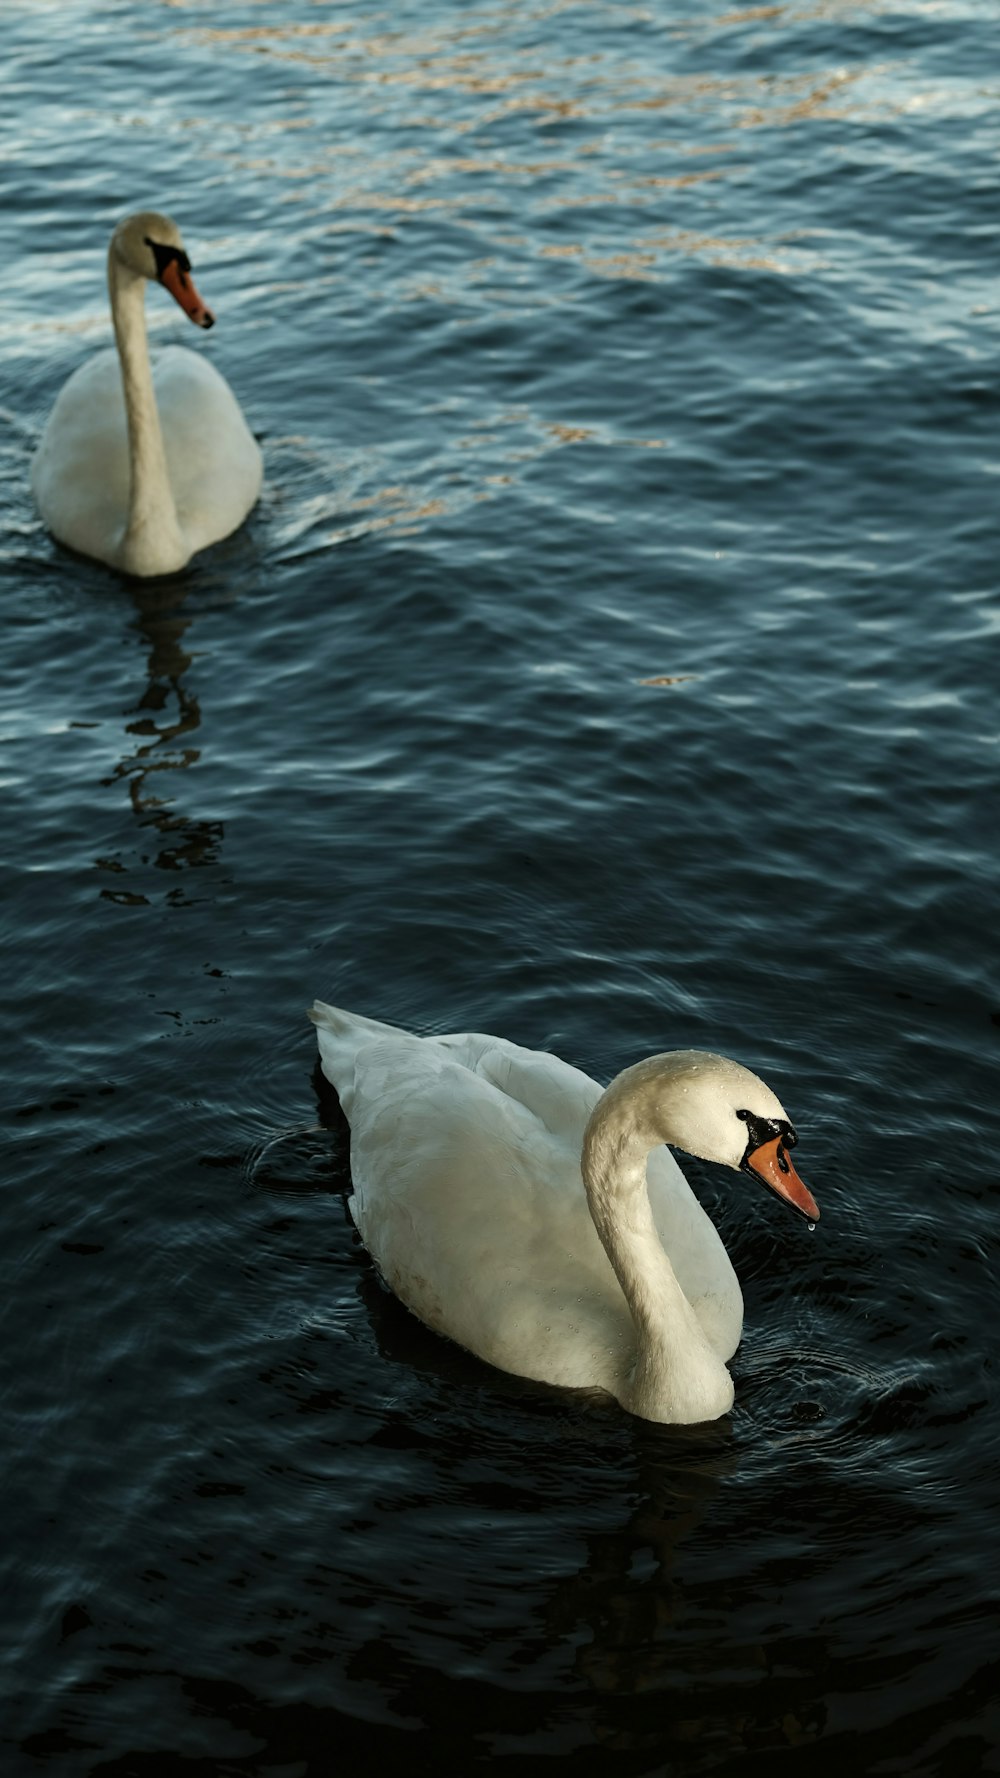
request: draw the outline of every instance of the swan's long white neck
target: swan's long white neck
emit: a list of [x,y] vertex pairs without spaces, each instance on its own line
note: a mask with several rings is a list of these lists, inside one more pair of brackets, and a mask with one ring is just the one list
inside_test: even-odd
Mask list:
[[120,548],[121,567],[137,575],[171,572],[183,566],[189,555],[182,542],[169,476],[149,357],[145,316],[145,279],[122,263],[112,247],[108,262],[108,286],[121,370],[129,440],[130,482],[128,514]]
[[580,1163],[591,1215],[631,1313],[636,1331],[636,1360],[620,1399],[634,1412],[649,1419],[713,1419],[730,1407],[734,1392],[728,1371],[709,1345],[698,1320],[679,1283],[656,1230],[647,1187],[647,1156],[671,1134],[663,1129],[662,1104],[653,1118],[653,1086],[662,1086],[662,1058],[654,1058],[620,1074],[595,1106],[584,1136]]

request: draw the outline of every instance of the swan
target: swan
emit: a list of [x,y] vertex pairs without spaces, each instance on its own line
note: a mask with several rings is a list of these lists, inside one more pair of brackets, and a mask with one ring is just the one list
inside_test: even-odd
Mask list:
[[182,347],[170,346],[159,352],[151,369],[145,322],[145,286],[148,279],[160,282],[197,326],[210,329],[215,319],[197,292],[177,224],[162,214],[141,211],[121,221],[112,234],[108,256],[108,285],[117,348],[101,351],[72,375],[59,394],[32,464],[32,486],[44,523],[63,544],[136,577],[163,575],[182,569],[194,554],[235,531],[256,502],[262,482],[262,456],[229,385],[206,359]]
[[814,1221],[820,1210],[787,1155],[797,1136],[775,1094],[744,1066],[720,1056],[691,1050],[659,1054],[623,1070],[606,1089],[556,1056],[483,1034],[421,1036],[317,1001],[308,1014],[317,1029],[322,1074],[333,1084],[351,1128],[352,1217],[387,1286],[428,1326],[505,1371],[561,1386],[599,1388],[642,1419],[678,1423],[710,1421],[729,1411],[735,1395],[726,1362],[741,1340],[743,1305],[739,1283],[719,1235],[663,1144],[751,1173]]

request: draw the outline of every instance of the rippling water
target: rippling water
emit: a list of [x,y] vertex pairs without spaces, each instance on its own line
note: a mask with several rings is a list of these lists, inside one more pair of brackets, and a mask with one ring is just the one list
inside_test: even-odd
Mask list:
[[[8,1173],[5,1201],[4,1772],[310,1776],[369,1770],[615,1773],[974,1773],[997,1769],[996,1070],[1000,996],[995,945],[998,320],[994,268],[1000,18],[985,0],[795,0],[775,6],[524,4],[7,0],[2,501]],[[730,1419],[678,1430],[497,1374],[425,1331],[385,1294],[351,1230],[345,1131],[317,1090],[305,1005],[315,994],[420,1029],[488,1029],[559,1053],[603,1079],[650,1050],[696,1045],[734,1054],[768,1078],[799,1126],[801,1166],[825,1213],[815,1232],[712,1167],[687,1168],[731,1250],[748,1302]],[[103,259],[114,222],[144,204],[176,215],[219,328],[203,340],[153,291],[151,333],[204,350],[232,382],[266,454],[266,494],[248,526],[174,580],[132,585],[59,549],[40,527],[28,491],[28,460],[59,385],[108,335]]]

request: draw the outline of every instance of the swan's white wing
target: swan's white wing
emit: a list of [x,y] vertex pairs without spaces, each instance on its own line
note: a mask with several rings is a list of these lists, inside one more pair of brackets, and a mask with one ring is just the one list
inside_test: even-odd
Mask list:
[[71,376],[58,395],[31,467],[32,488],[45,524],[61,542],[93,558],[113,563],[126,520],[130,478],[127,432],[119,362],[116,349],[99,352]]
[[527,1049],[507,1040],[482,1034],[457,1034],[429,1040],[525,1110],[543,1130],[572,1147],[578,1160],[585,1126],[604,1088],[584,1073],[551,1053]]
[[259,496],[262,479],[262,456],[230,386],[208,359],[183,347],[168,347],[157,354],[153,368],[154,389],[160,415],[168,472],[182,535],[193,553],[228,535],[242,523]]
[[[426,1323],[504,1370],[568,1385],[609,1387],[634,1339],[630,1316],[589,1214],[578,1163],[585,1115],[569,1131],[554,1132],[515,1092],[529,1053],[482,1035],[422,1039],[386,1028],[360,1031],[353,1061],[342,1023],[338,1035],[323,1021],[318,1028],[324,1071],[337,1087],[351,1127],[352,1210],[361,1235],[388,1285]],[[555,1058],[539,1055],[545,1085],[539,1089],[552,1120],[560,1075],[565,1068],[572,1093],[592,1102],[601,1089]]]

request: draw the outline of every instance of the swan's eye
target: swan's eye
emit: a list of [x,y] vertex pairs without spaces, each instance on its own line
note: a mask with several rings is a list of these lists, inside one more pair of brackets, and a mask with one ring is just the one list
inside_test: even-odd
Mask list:
[[736,1113],[739,1120],[746,1122],[749,1120],[749,1112],[745,1109],[739,1109]]
[[151,248],[156,266],[156,278],[161,282],[165,269],[174,262],[177,266],[182,285],[187,286],[187,274],[191,271],[190,261],[183,249],[164,245],[148,236],[143,238],[146,245]]

